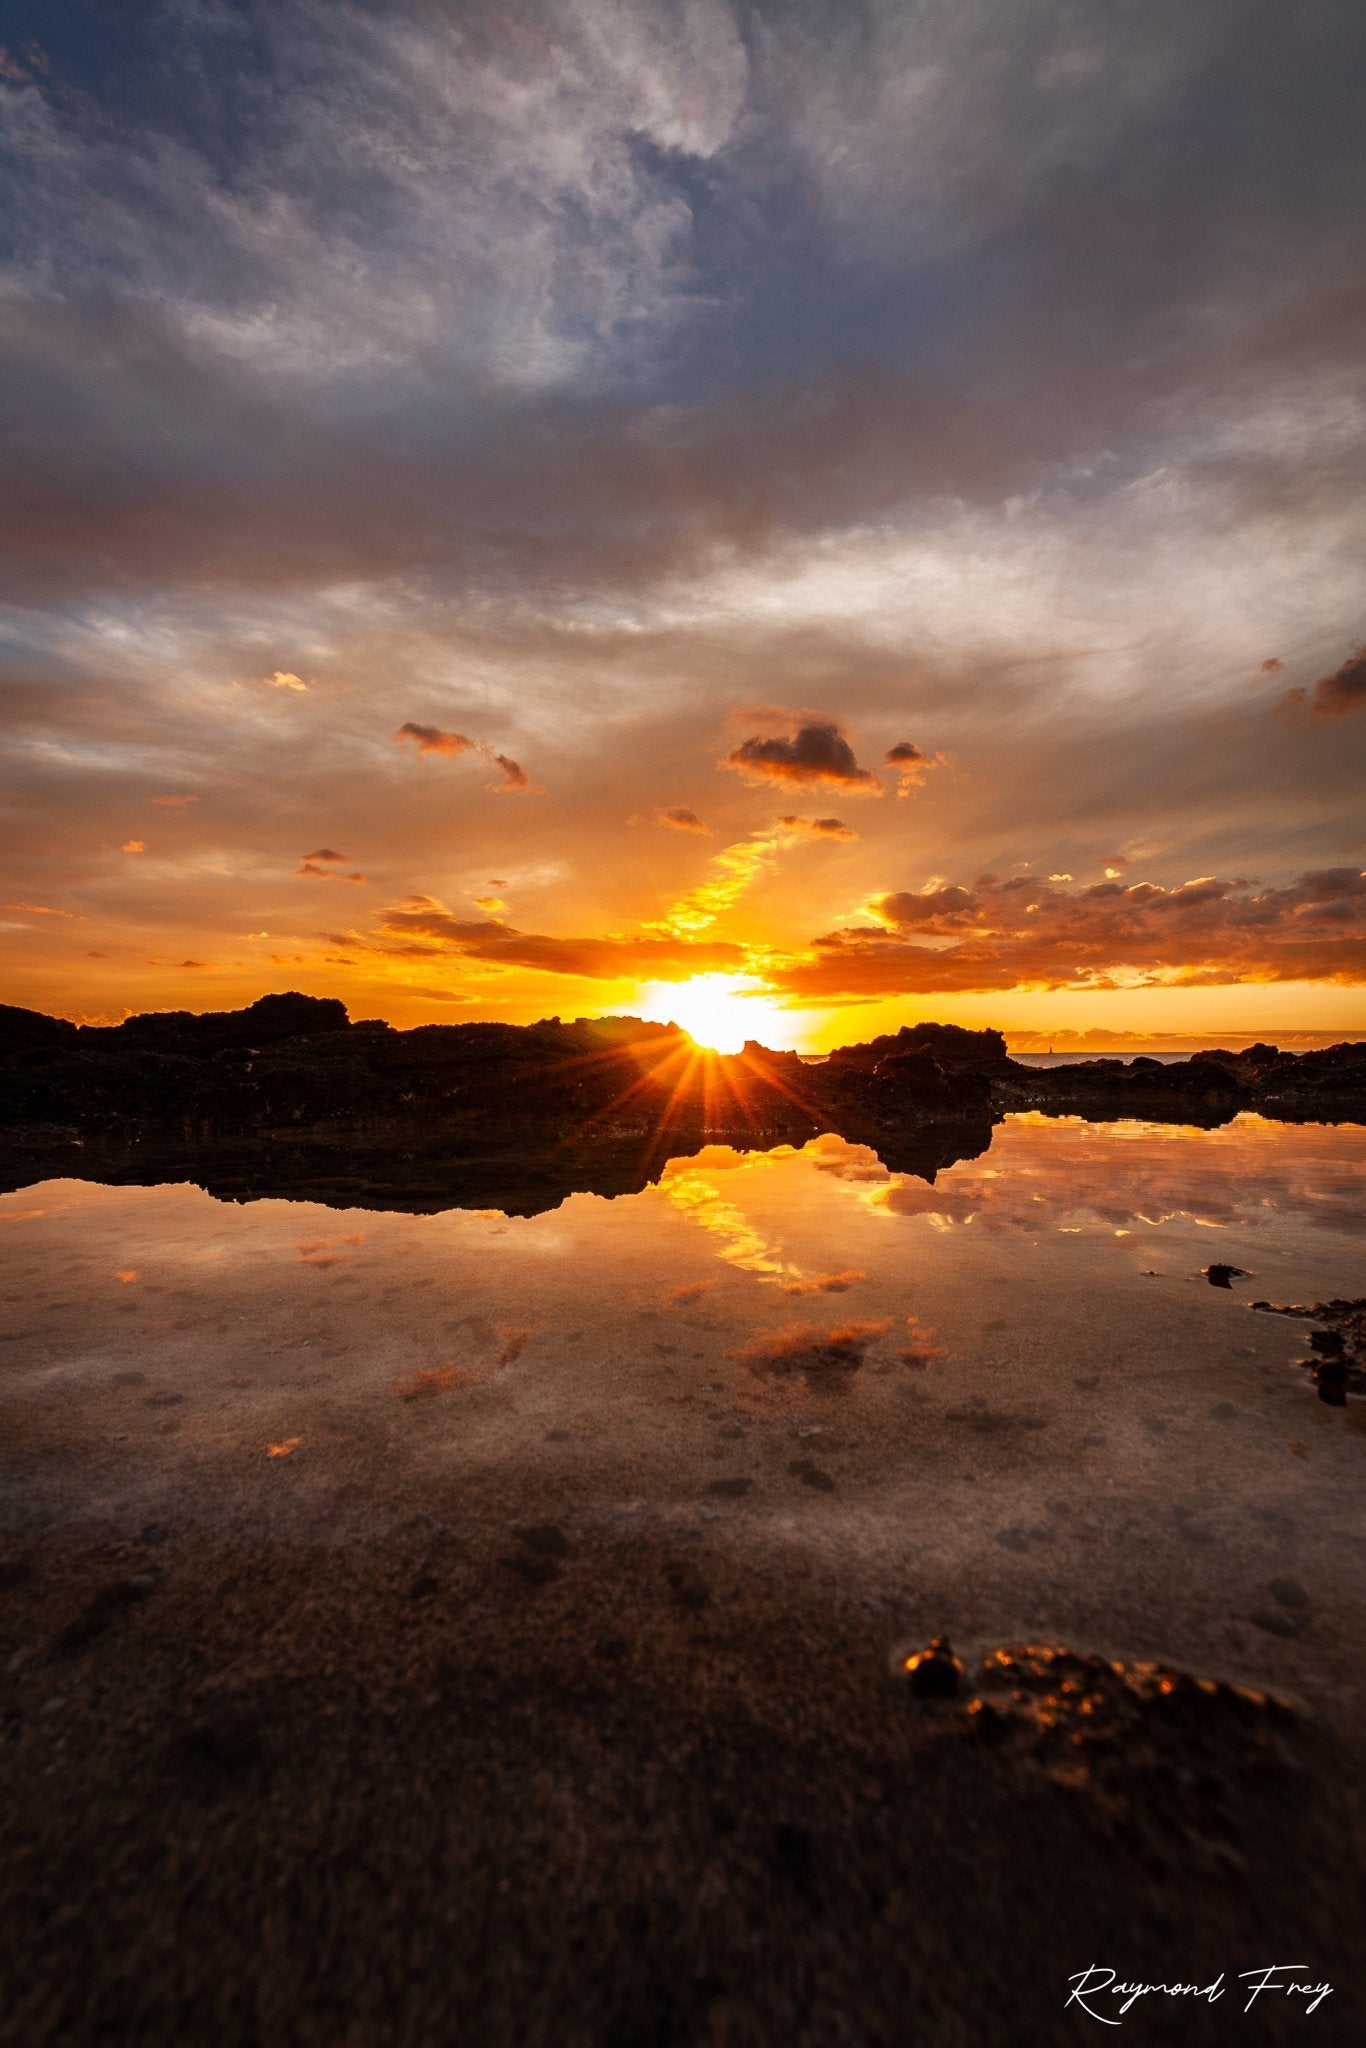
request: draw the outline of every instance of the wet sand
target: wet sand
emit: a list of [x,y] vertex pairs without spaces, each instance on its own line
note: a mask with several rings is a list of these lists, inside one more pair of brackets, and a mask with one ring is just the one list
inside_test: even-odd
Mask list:
[[[17,2043],[1047,2043],[1095,2034],[1098,2023],[1063,2007],[1069,1975],[1095,1962],[1146,1978],[1230,1984],[1222,2003],[1144,2001],[1124,2018],[1132,2040],[1359,2040],[1363,2029],[1363,1404],[1328,1407],[1297,1368],[1307,1326],[1247,1306],[1360,1292],[1361,1137],[1248,1123],[1239,1137],[1028,1125],[930,1189],[833,1140],[799,1154],[680,1161],[659,1190],[615,1204],[580,1196],[545,1218],[375,1216],[269,1202],[234,1209],[190,1189],[107,1190],[57,1182],[0,1202],[12,1278],[3,1307],[5,1533],[0,1558],[5,1789],[1,2041]],[[1002,1643],[1059,1644],[1127,1667],[1058,1666],[996,1684],[993,1728],[954,1699],[917,1699],[899,1662],[942,1630],[971,1665]],[[1336,1987],[1320,2007],[1268,1994],[1244,2017],[1237,1973],[1280,1961]],[[1140,1659],[1244,1690],[1168,1690],[1131,1668]],[[1248,1272],[1224,1291],[1201,1275],[1215,1254]]]

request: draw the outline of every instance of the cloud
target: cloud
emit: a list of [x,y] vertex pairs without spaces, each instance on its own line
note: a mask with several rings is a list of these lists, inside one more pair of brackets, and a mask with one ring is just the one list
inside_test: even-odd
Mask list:
[[332,861],[344,859],[343,855],[327,854],[326,855],[305,857],[296,871],[299,876],[309,876],[330,881],[344,881],[355,884],[366,884],[367,878],[363,872],[355,871],[343,875],[336,868],[318,865],[320,859]]
[[[1296,10],[1217,0],[1092,8],[1039,0],[864,0],[848,8],[705,0],[557,0],[543,13],[491,0],[371,7],[271,0],[260,37],[235,36],[223,6],[123,9],[117,50],[98,7],[54,43],[52,76],[8,91],[0,170],[13,247],[0,300],[0,423],[11,490],[0,508],[0,575],[16,600],[0,674],[7,744],[3,866],[18,899],[85,906],[109,959],[216,955],[266,918],[288,959],[304,944],[278,864],[278,817],[364,819],[366,858],[453,896],[505,865],[538,933],[615,933],[683,898],[675,944],[720,927],[797,955],[811,932],[830,974],[874,974],[870,951],[904,949],[893,976],[986,973],[1067,966],[1062,910],[1051,961],[1022,932],[894,926],[848,914],[849,891],[1000,870],[1090,875],[1097,847],[1160,833],[1158,877],[1314,871],[1358,854],[1360,793],[1347,681],[1278,722],[1247,700],[1267,647],[1348,654],[1359,629],[1366,468],[1355,389],[1366,331],[1366,293],[1342,259],[1360,215],[1359,11],[1347,0]],[[952,803],[863,804],[864,841],[824,865],[756,850],[689,905],[689,841],[650,832],[622,862],[619,819],[657,788],[707,805],[723,847],[783,800],[848,809],[846,794],[912,788],[931,740],[964,766]],[[153,903],[130,902],[164,863],[100,873],[152,790],[203,790],[214,844]],[[30,999],[73,1012],[175,1002],[174,976],[130,987],[117,964],[77,988],[55,942]],[[556,752],[555,802],[482,805],[473,769],[434,765],[444,734],[497,790],[527,788],[482,740]],[[778,696],[793,709],[727,731],[765,797],[697,782],[727,704]],[[840,721],[857,783],[809,777],[800,735]],[[453,974],[525,1014],[541,983]],[[434,762],[375,761],[399,723],[410,751],[435,738]],[[891,736],[921,732],[921,760],[881,758]],[[422,708],[475,724],[472,738],[408,718]],[[264,671],[274,651],[315,669]]]
[[794,834],[846,841],[858,840],[859,834],[836,817],[809,819],[787,813],[777,820],[777,824],[785,830]]
[[146,843],[137,839],[129,839],[121,844],[120,850],[127,854],[142,854],[146,852]]
[[19,913],[47,916],[63,920],[84,921],[84,914],[35,902],[14,901],[5,903],[4,908]]
[[342,852],[324,847],[305,854],[301,856],[302,860],[312,862],[343,862],[349,857]]
[[405,721],[395,732],[394,739],[400,745],[411,739],[418,753],[452,757],[472,752],[493,763],[500,771],[499,780],[486,786],[496,793],[526,792],[533,787],[527,774],[517,761],[482,742],[474,741],[461,734],[434,726]]
[[677,935],[694,935],[709,928],[728,912],[755,882],[774,868],[781,845],[772,833],[760,832],[748,839],[731,844],[708,859],[709,877],[673,903],[661,919],[648,921],[648,931]]
[[196,795],[159,795],[150,799],[154,805],[170,810],[179,810],[188,808],[199,803],[201,799]]
[[816,1293],[839,1293],[847,1291],[856,1284],[866,1279],[866,1272],[854,1269],[848,1269],[843,1271],[799,1277],[783,1285],[781,1291],[787,1295],[798,1296]]
[[[711,828],[703,822],[694,810],[679,806],[655,807],[650,814],[650,820],[657,825],[677,831],[710,836]],[[638,813],[626,820],[630,824],[644,822]]]
[[898,797],[907,798],[913,790],[922,786],[927,775],[932,769],[943,764],[944,757],[938,754],[928,758],[919,747],[910,742],[900,742],[888,750],[884,758],[886,764],[894,768],[899,776]]
[[384,913],[377,935],[368,939],[354,933],[334,936],[330,942],[357,951],[422,958],[445,953],[498,965],[591,979],[649,978],[676,969],[697,972],[740,968],[745,954],[738,944],[648,933],[628,938],[559,937],[521,932],[497,919],[461,920],[438,899],[419,894]]
[[1366,707],[1366,645],[1358,647],[1333,673],[1320,679],[1315,685],[1310,703],[1311,711],[1320,715],[1337,717],[1346,716]]
[[413,740],[418,754],[434,754],[444,756],[455,756],[476,750],[476,743],[463,735],[434,726],[406,721],[395,731],[394,740],[401,745],[405,740]]
[[1117,1174],[1114,1144],[1097,1147],[1095,1133],[1083,1123],[1054,1122],[1046,1150],[1032,1143],[1029,1130],[1008,1120],[996,1128],[988,1157],[961,1163],[934,1184],[894,1174],[869,1191],[869,1207],[902,1216],[922,1216],[977,1234],[1020,1234],[1037,1241],[1043,1234],[1102,1224],[1108,1231],[1138,1229],[1154,1243],[1157,1227],[1174,1219],[1189,1219],[1205,1227],[1275,1235],[1289,1227],[1361,1233],[1366,1229],[1366,1193],[1358,1177],[1330,1182],[1323,1172],[1322,1133],[1313,1126],[1283,1126],[1273,1155],[1257,1132],[1235,1123],[1206,1135],[1196,1156],[1175,1157],[1169,1137],[1134,1129],[1122,1140],[1123,1172]]
[[718,765],[736,771],[753,784],[836,786],[850,794],[881,795],[881,785],[876,776],[859,766],[850,745],[836,721],[820,717],[797,725],[793,732],[771,736],[752,736],[739,743]]
[[400,1401],[407,1403],[434,1398],[441,1394],[465,1387],[468,1383],[468,1374],[454,1364],[428,1368],[416,1368],[410,1379],[394,1381],[393,1391]]
[[956,884],[872,898],[867,907],[882,928],[846,928],[816,940],[811,959],[792,962],[773,977],[785,991],[809,998],[902,993],[993,991],[1019,987],[1094,988],[1172,983],[1187,986],[1314,980],[1354,985],[1366,982],[1366,875],[1353,867],[1309,871],[1282,888],[1204,876],[1169,889],[1146,881],[1126,887],[1114,879],[1071,891],[1019,876],[1003,883],[985,876],[969,889]]
[[1283,659],[1273,656],[1263,660],[1260,665],[1260,674],[1273,674],[1283,671],[1286,665]]
[[862,1367],[868,1349],[891,1330],[892,1318],[854,1322],[842,1327],[825,1330],[810,1324],[792,1323],[774,1332],[764,1332],[728,1355],[755,1375],[778,1377],[799,1376],[815,1391],[830,1393],[842,1391]]

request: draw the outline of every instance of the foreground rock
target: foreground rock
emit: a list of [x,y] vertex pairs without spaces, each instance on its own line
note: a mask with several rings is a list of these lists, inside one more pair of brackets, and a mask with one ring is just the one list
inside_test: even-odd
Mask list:
[[994,1118],[987,1070],[1005,1056],[999,1035],[927,1028],[838,1053],[818,1066],[751,1044],[734,1056],[705,1055],[677,1028],[618,1018],[520,1027],[493,1023],[395,1030],[380,1021],[350,1023],[340,1002],[293,994],[266,997],[241,1012],[136,1016],[115,1027],[81,1027],[21,1010],[0,1009],[0,1183],[13,1187],[55,1173],[117,1182],[192,1177],[218,1195],[287,1194],[352,1206],[494,1206],[525,1214],[555,1206],[573,1191],[625,1194],[647,1186],[668,1160],[716,1142],[763,1150],[831,1131],[875,1147],[890,1168],[931,1179],[944,1166],[988,1147]]
[[1260,1043],[1240,1052],[1217,1049],[1197,1053],[1185,1061],[1166,1063],[1140,1056],[1132,1061],[1101,1059],[1050,1069],[1034,1069],[1006,1060],[1004,1070],[993,1076],[993,1104],[1000,1109],[1040,1108],[1052,1113],[1132,1115],[1213,1126],[1246,1109],[1285,1121],[1366,1122],[1366,1042],[1357,1041],[1296,1055]]
[[0,1185],[15,1187],[56,1173],[116,1182],[191,1177],[221,1196],[285,1194],[354,1206],[497,1206],[521,1214],[553,1207],[575,1190],[625,1194],[649,1184],[667,1160],[718,1142],[759,1150],[829,1132],[872,1147],[889,1169],[930,1179],[949,1163],[981,1154],[1002,1114],[1021,1109],[1217,1124],[1248,1108],[1288,1119],[1366,1120],[1366,1044],[1295,1056],[1257,1045],[1245,1053],[1210,1052],[1181,1063],[1099,1061],[1043,1071],[1010,1060],[1000,1032],[926,1023],[839,1050],[816,1064],[751,1043],[734,1056],[703,1054],[676,1028],[621,1018],[515,1026],[487,1022],[396,1031],[380,1020],[351,1023],[341,1002],[291,993],[264,997],[238,1013],[154,1013],[95,1028],[0,1005]]

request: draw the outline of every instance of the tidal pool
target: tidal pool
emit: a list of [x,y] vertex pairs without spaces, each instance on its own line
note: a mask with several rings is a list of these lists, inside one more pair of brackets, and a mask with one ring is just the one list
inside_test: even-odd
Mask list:
[[[1139,1648],[1198,1646],[1223,1666],[1276,1669],[1331,1688],[1333,1613],[1366,1548],[1360,1500],[1366,1407],[1323,1408],[1301,1369],[1307,1326],[1250,1310],[1253,1299],[1302,1304],[1365,1291],[1366,1129],[1281,1125],[1247,1114],[1219,1129],[1010,1117],[985,1154],[924,1181],[886,1171],[872,1150],[827,1135],[800,1149],[745,1153],[719,1147],[670,1162],[646,1192],[612,1200],[582,1194],[533,1219],[464,1211],[415,1216],[275,1200],[227,1205],[188,1185],[118,1188],[55,1180],[0,1199],[8,1283],[0,1310],[12,1510],[182,1521],[248,1513],[333,1532],[383,1523],[433,1492],[511,1487],[533,1507],[583,1522],[656,1515],[709,1524],[711,1538],[748,1546],[795,1545],[893,1574],[913,1555],[918,1586],[931,1574],[960,1634],[1045,1621]],[[1224,1291],[1202,1269],[1221,1262],[1244,1273]]]
[[[1366,1130],[1238,1120],[1216,1130],[1008,1118],[983,1156],[916,1180],[846,1141],[673,1159],[645,1192],[610,1200],[583,1193],[534,1218],[219,1201],[195,1187],[45,1182],[0,1199],[0,1709],[3,1713],[0,1909],[16,1962],[12,2039],[261,2040],[259,2013],[305,2004],[319,2039],[871,2043],[893,2009],[972,2013],[945,2041],[1050,2042],[1062,1984],[1097,1955],[1152,1979],[1302,1956],[1336,1986],[1322,2038],[1361,2038],[1352,1933],[1366,1904],[1354,1784],[1365,1763],[1366,1401],[1327,1406],[1301,1365],[1312,1321],[1252,1309],[1365,1295]],[[954,1708],[909,1697],[902,1661],[939,1634],[1006,1685],[1000,1749],[983,1749]]]

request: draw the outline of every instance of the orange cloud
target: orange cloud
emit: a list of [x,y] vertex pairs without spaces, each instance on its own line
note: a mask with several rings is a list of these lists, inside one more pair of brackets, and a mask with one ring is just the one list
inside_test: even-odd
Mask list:
[[395,1381],[394,1392],[400,1401],[411,1403],[423,1399],[431,1399],[442,1393],[458,1389],[467,1384],[467,1376],[458,1366],[448,1365],[429,1368],[417,1368],[409,1381]]
[[[516,761],[501,753],[493,752],[490,757],[503,773],[500,782],[489,786],[498,793],[520,790],[526,790],[531,787],[528,775]],[[489,752],[485,748],[480,751]]]
[[266,680],[271,687],[299,693],[307,693],[310,686],[296,674],[286,671],[276,671]]
[[789,814],[778,817],[777,824],[787,831],[797,834],[846,841],[858,840],[859,834],[840,820],[833,817],[810,819]]
[[698,1282],[681,1284],[667,1291],[663,1299],[674,1304],[686,1304],[701,1299],[714,1288],[715,1283],[711,1279]]
[[434,754],[444,756],[457,756],[466,752],[475,751],[476,743],[463,735],[434,726],[405,721],[395,732],[394,739],[400,745],[406,740],[413,741],[419,754]]
[[791,1324],[773,1333],[765,1333],[728,1353],[731,1358],[755,1374],[778,1377],[801,1376],[815,1391],[839,1391],[862,1366],[868,1348],[892,1328],[891,1318],[852,1323],[829,1331],[809,1324]]
[[186,809],[200,802],[198,795],[159,795],[150,799],[154,805],[171,810]]
[[838,1272],[800,1277],[784,1285],[781,1290],[785,1295],[798,1296],[816,1293],[842,1293],[866,1278],[866,1273],[860,1270],[849,1269]]
[[318,865],[321,861],[336,862],[345,859],[344,855],[324,850],[317,854],[304,856],[295,874],[327,880],[343,880],[355,884],[366,884],[367,878],[362,871],[354,871],[343,875],[333,866]]
[[438,899],[418,894],[384,914],[377,939],[354,934],[326,934],[329,943],[354,951],[412,957],[450,954],[496,964],[596,979],[650,978],[674,968],[694,972],[742,967],[744,954],[739,944],[652,933],[636,937],[599,939],[523,933],[497,919],[463,920]]
[[451,757],[473,752],[494,763],[500,771],[500,780],[487,786],[496,793],[527,791],[533,788],[527,773],[516,760],[464,735],[434,726],[406,721],[395,731],[394,738],[399,745],[411,740],[419,754],[432,754]]
[[1002,883],[987,875],[968,888],[957,885],[883,895],[867,905],[878,926],[845,928],[816,940],[813,959],[793,962],[772,977],[786,991],[807,997],[1003,990],[1023,986],[1091,988],[1172,983],[1184,985],[1321,980],[1350,984],[1366,982],[1366,873],[1347,867],[1307,872],[1282,888],[1263,888],[1244,880],[1202,877],[1170,889],[1146,881],[1127,886],[1114,879],[1071,891],[1019,876]]
[[885,763],[895,769],[899,778],[898,797],[905,798],[915,789],[923,785],[926,776],[934,767],[942,765],[944,756],[927,757],[915,743],[907,742],[896,743],[884,756]]
[[[709,836],[711,829],[693,810],[681,806],[655,807],[650,815],[652,822],[660,826],[679,831]],[[629,825],[645,822],[638,814],[634,814],[627,821]]]
[[120,850],[127,854],[141,854],[146,852],[146,843],[137,839],[130,839],[122,843]]
[[876,776],[859,766],[850,745],[837,721],[821,717],[796,723],[802,714],[786,714],[795,724],[795,730],[773,736],[750,736],[735,747],[718,765],[736,771],[753,784],[837,786],[850,794],[880,795],[882,786]]
[[4,908],[14,912],[54,917],[62,920],[84,921],[83,914],[75,913],[68,910],[38,903],[18,901],[5,903]]

